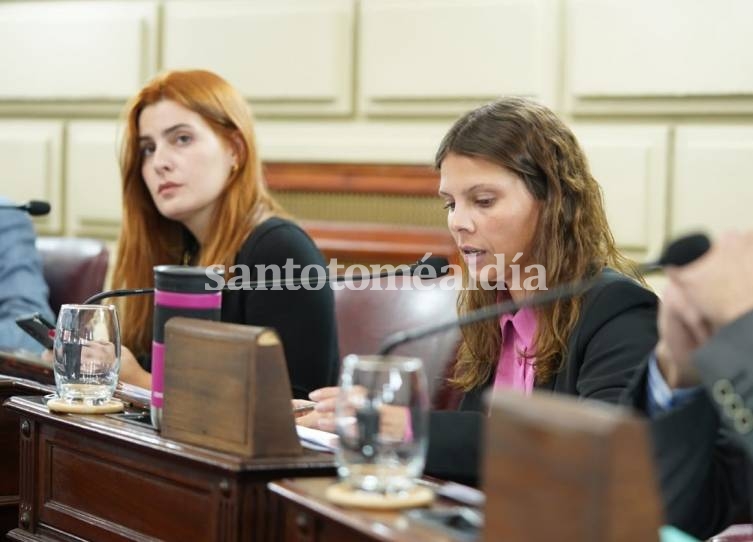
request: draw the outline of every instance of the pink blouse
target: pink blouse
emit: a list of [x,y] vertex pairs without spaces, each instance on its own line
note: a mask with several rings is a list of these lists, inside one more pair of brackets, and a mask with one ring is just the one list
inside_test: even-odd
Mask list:
[[534,369],[535,357],[524,357],[528,351],[532,351],[532,345],[537,325],[535,310],[527,306],[514,314],[504,314],[500,319],[500,326],[502,331],[503,343],[498,363],[494,384],[494,389],[501,388],[518,390],[529,396],[533,389],[535,373]]

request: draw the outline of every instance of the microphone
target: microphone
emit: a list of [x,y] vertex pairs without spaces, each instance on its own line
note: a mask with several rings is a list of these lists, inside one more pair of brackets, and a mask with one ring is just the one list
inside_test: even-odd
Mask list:
[[27,203],[19,205],[0,205],[0,210],[20,210],[25,211],[32,216],[42,216],[47,215],[50,211],[51,207],[48,202],[36,200],[32,200]]
[[707,252],[712,247],[709,239],[704,233],[692,233],[677,239],[666,246],[659,259],[654,262],[647,263],[638,267],[642,273],[652,272],[667,266],[683,266],[697,259]]
[[[447,274],[449,270],[449,263],[446,257],[430,256],[428,252],[423,258],[409,266],[405,264],[398,265],[394,271],[383,271],[379,274],[354,276],[350,275],[339,275],[334,277],[335,282],[366,280],[370,280],[395,276],[417,276],[421,278],[436,278]],[[306,278],[259,281],[244,282],[239,284],[233,284],[232,288],[227,284],[221,290],[242,289],[265,289],[283,285],[288,286],[308,285],[319,282],[318,277],[314,279]],[[105,298],[150,294],[154,293],[154,288],[140,288],[138,289],[122,289],[106,291],[96,294],[85,300],[82,304],[93,304]],[[328,276],[328,281],[333,280]]]
[[[544,305],[562,299],[566,299],[584,293],[598,282],[599,275],[587,279],[574,281],[548,290],[541,294],[531,296],[519,302],[509,300],[477,309],[462,316],[453,318],[437,324],[431,324],[404,331],[396,332],[386,337],[377,354],[385,356],[400,345],[457,327],[462,327],[513,312],[523,308]],[[682,237],[670,243],[657,261],[640,266],[641,269],[655,270],[665,266],[681,266],[689,263],[702,256],[710,247],[710,241],[706,235],[698,233]]]

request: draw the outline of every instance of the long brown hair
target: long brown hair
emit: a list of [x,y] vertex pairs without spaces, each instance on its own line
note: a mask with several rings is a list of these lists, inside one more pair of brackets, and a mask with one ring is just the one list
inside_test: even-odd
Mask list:
[[[210,235],[204,242],[194,264],[205,266],[221,264],[227,269],[234,264],[236,254],[262,214],[268,212],[279,214],[282,210],[269,193],[263,180],[255,139],[251,111],[241,94],[221,77],[209,71],[194,70],[190,71],[170,71],[158,76],[146,85],[127,106],[124,119],[125,131],[121,149],[120,166],[123,185],[123,218],[113,284],[114,288],[130,288],[145,287],[153,284],[153,267],[162,264],[181,264],[186,250],[187,231],[181,223],[166,218],[159,213],[149,193],[143,178],[138,126],[140,116],[145,107],[164,100],[171,100],[200,115],[217,135],[238,151],[238,162],[216,204],[209,228]],[[121,299],[120,305],[123,343],[139,355],[149,352],[152,335],[152,299],[143,295]]]
[[[641,280],[635,266],[618,252],[605,213],[601,188],[590,172],[586,157],[573,134],[555,114],[544,106],[523,98],[506,98],[469,112],[456,121],[441,143],[435,158],[435,168],[441,169],[442,161],[451,153],[488,160],[518,175],[534,198],[542,204],[531,252],[531,262],[545,266],[547,288],[594,275],[607,265]],[[550,380],[566,357],[567,341],[578,320],[582,298],[558,301],[537,311],[537,328],[534,343],[536,381],[540,383]],[[502,339],[498,321],[494,320],[465,327],[462,331],[463,338],[452,382],[466,391],[483,384],[489,379],[498,360]],[[458,299],[458,312],[462,314],[496,302],[497,290],[463,288]],[[464,284],[469,280],[464,272]]]

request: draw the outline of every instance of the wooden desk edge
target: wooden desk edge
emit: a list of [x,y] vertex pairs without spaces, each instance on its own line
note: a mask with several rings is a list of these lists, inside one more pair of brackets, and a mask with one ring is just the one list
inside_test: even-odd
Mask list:
[[260,471],[290,470],[316,468],[334,468],[334,457],[330,454],[305,450],[303,456],[257,458],[249,459],[199,446],[166,439],[155,430],[147,426],[142,427],[123,421],[100,415],[60,414],[50,413],[40,397],[11,396],[3,406],[21,416],[29,416],[41,419],[48,423],[69,426],[81,431],[88,430],[107,438],[120,441],[127,446],[141,446],[168,453],[184,460],[241,471],[249,470]]
[[[452,540],[447,533],[422,525],[413,525],[411,531],[400,530],[386,523],[368,517],[369,514],[382,514],[386,517],[392,514],[400,515],[407,510],[397,510],[385,511],[354,508],[346,508],[326,501],[324,497],[311,491],[303,484],[322,483],[329,482],[336,483],[337,477],[311,477],[300,481],[290,478],[270,482],[266,485],[270,492],[306,510],[374,539],[386,542],[416,542],[415,535],[419,532],[426,532],[432,540],[443,541]],[[454,502],[438,497],[430,507],[456,506]],[[428,508],[426,507],[417,507],[411,509]]]

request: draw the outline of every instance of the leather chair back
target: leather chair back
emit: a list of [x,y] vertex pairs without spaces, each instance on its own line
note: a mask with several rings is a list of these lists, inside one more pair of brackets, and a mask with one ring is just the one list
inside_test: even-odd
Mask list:
[[[420,290],[413,287],[410,278],[392,277],[377,280],[383,289],[378,291],[372,287],[374,280],[363,290],[349,289],[344,282],[339,284],[344,289],[335,291],[335,303],[340,356],[350,354],[375,354],[386,337],[394,332],[406,330],[451,318],[456,315],[457,291],[440,289],[439,283],[442,279],[424,279],[421,284],[432,289]],[[455,408],[458,395],[448,392],[445,382],[448,371],[455,359],[460,337],[459,329],[451,330],[397,347],[393,354],[421,357],[426,370],[432,407],[439,409]],[[386,289],[390,282],[399,289]],[[401,289],[404,285],[411,289]],[[359,286],[357,280],[354,285]]]
[[57,314],[61,305],[68,303],[81,303],[89,297],[103,290],[108,267],[109,253],[104,243],[96,239],[64,237],[39,237],[35,243],[42,258],[44,276],[49,288],[49,301],[53,312]]

